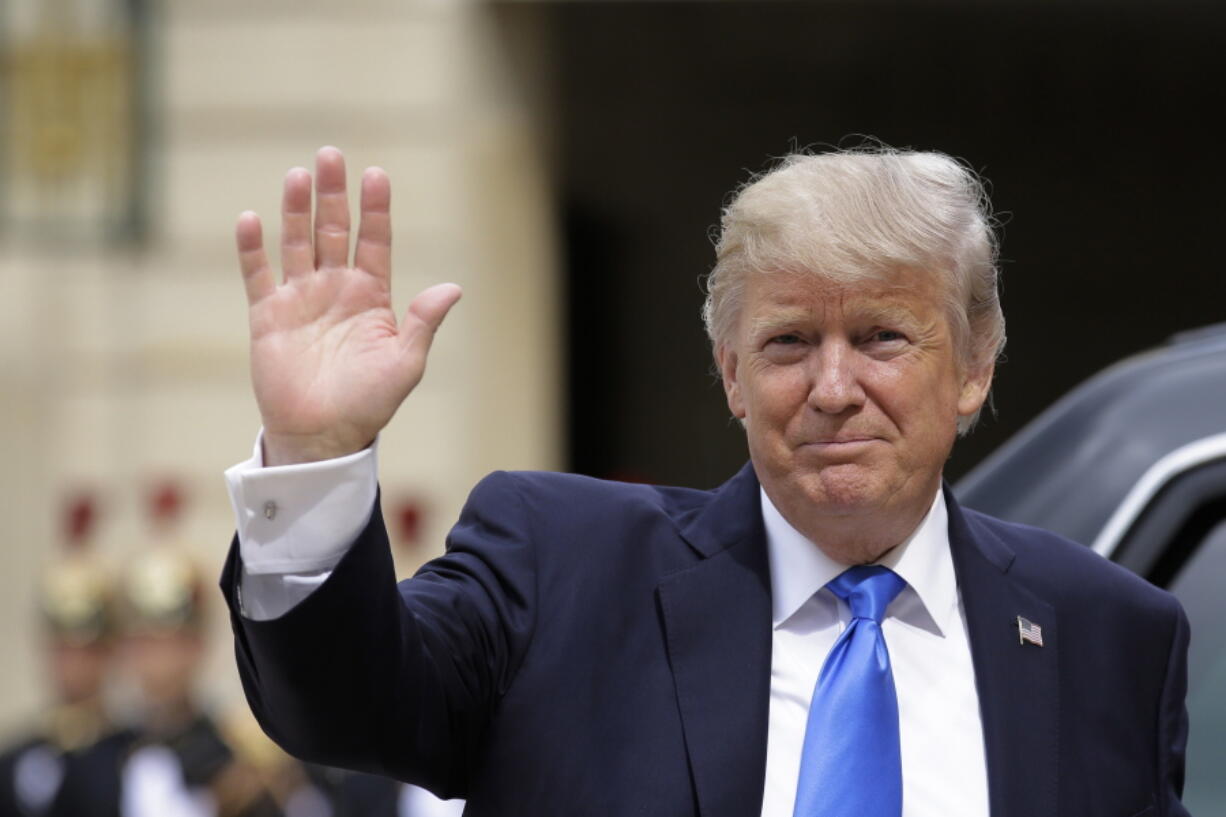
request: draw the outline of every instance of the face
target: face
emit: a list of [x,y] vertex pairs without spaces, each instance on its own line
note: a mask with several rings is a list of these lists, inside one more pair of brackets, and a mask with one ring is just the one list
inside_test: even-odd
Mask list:
[[155,709],[177,705],[190,698],[203,654],[203,644],[197,636],[189,632],[173,632],[130,635],[125,644],[125,664],[141,688],[145,701]]
[[65,703],[76,703],[89,700],[101,695],[109,663],[110,651],[107,645],[98,642],[80,645],[64,641],[56,641],[49,646],[49,661],[51,678],[59,701]]
[[848,564],[873,561],[908,536],[926,514],[940,484],[941,470],[955,440],[958,417],[975,413],[985,400],[992,370],[968,372],[960,363],[944,311],[940,279],[925,272],[897,272],[893,281],[837,285],[812,275],[784,273],[756,274],[749,278],[735,336],[718,349],[717,356],[730,409],[745,424],[751,460],[765,491],[787,520],[836,560]]

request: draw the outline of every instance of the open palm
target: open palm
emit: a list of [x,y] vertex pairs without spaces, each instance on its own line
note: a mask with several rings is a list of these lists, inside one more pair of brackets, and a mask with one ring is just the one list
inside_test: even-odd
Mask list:
[[390,184],[383,170],[369,168],[362,177],[360,223],[352,266],[349,262],[350,227],[344,160],[339,150],[323,147],[316,156],[316,203],[314,223],[311,218],[311,175],[300,167],[287,173],[283,196],[281,254],[283,280],[279,285],[264,250],[260,220],[252,211],[241,214],[236,231],[240,262],[250,309],[252,382],[264,426],[264,456],[268,465],[318,460],[348,454],[368,446],[423,375],[430,343],[445,315],[460,297],[459,286],[441,283],[415,296],[401,324],[392,309],[390,281]]

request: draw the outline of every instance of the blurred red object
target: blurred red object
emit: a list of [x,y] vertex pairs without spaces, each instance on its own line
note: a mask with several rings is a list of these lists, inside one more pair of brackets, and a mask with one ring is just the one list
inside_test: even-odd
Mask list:
[[91,491],[81,490],[70,495],[65,503],[63,517],[64,544],[67,550],[83,550],[87,548],[97,522],[97,503],[95,495]]
[[397,503],[393,509],[392,517],[396,535],[396,543],[407,549],[414,549],[421,544],[424,512],[421,502],[415,498],[406,498]]
[[148,512],[155,525],[168,525],[176,522],[181,514],[184,503],[183,493],[177,481],[172,478],[164,478],[154,483],[148,497]]

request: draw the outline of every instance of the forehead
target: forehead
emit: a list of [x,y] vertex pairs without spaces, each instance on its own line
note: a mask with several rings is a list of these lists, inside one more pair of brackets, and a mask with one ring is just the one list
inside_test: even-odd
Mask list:
[[824,275],[805,272],[772,272],[751,274],[747,282],[743,318],[754,324],[763,320],[821,318],[836,313],[845,317],[853,315],[871,317],[876,315],[930,317],[941,309],[943,280],[937,275],[923,270],[902,269],[876,276],[852,280],[836,280]]

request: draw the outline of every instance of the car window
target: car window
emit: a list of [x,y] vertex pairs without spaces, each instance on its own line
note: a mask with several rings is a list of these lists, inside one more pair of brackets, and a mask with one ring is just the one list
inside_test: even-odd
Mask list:
[[1189,617],[1192,636],[1189,652],[1189,687],[1187,701],[1190,720],[1187,772],[1184,801],[1191,814],[1218,814],[1226,800],[1226,777],[1222,772],[1226,757],[1226,627],[1221,625],[1226,619],[1226,521],[1222,518],[1209,532],[1176,575],[1169,588],[1181,601]]

